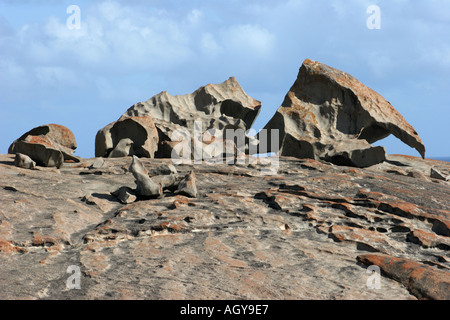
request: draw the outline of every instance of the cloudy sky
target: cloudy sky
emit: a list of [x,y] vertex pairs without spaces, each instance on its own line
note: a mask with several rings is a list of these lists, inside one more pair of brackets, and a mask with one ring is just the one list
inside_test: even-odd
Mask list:
[[[234,75],[247,93],[262,102],[262,110],[254,126],[258,130],[264,126],[280,105],[293,82],[304,59],[310,58],[347,72],[385,97],[417,131],[426,145],[428,157],[450,157],[450,0],[198,0],[82,0],[21,0],[0,0],[0,153],[6,153],[11,142],[25,132],[39,125],[53,123],[64,125],[74,132],[79,146],[75,154],[84,157],[94,157],[94,137],[98,130],[117,119],[130,106],[165,90],[174,95],[190,93],[209,83],[220,83]],[[376,145],[384,145],[389,153],[400,153],[420,156],[417,152],[391,136]],[[374,22],[372,14],[368,9],[372,4],[380,8],[380,29],[368,29],[367,21]],[[80,8],[80,29],[73,29],[73,12],[66,13],[71,4]]]

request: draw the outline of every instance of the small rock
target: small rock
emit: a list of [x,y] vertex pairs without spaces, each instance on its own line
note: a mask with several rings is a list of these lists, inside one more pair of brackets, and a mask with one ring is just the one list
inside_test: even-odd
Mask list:
[[431,168],[430,177],[432,178],[441,180],[445,181],[449,180],[449,178],[444,176],[441,172],[433,168]]
[[179,185],[180,181],[184,179],[184,175],[171,174],[169,175],[160,175],[152,177],[153,181],[161,186],[163,190],[168,190],[172,192],[176,191]]
[[105,161],[102,157],[99,157],[95,158],[95,159],[93,163],[89,168],[90,169],[98,169],[103,167],[105,163]]
[[187,175],[186,175],[184,179],[179,183],[177,192],[182,195],[187,195],[185,196],[196,198],[198,194],[196,184],[196,177],[193,171],[192,171]]
[[108,157],[109,158],[114,158],[125,157],[130,155],[131,148],[133,145],[133,141],[128,138],[124,138],[126,139],[121,139],[116,146],[111,152]]
[[20,153],[16,153],[15,158],[15,166],[27,169],[31,169],[35,168],[36,164],[29,156]]
[[149,177],[147,169],[144,166],[136,156],[133,156],[133,160],[129,170],[131,171],[135,179],[137,186],[136,191],[136,195],[140,196],[149,197],[160,197],[162,194],[162,186],[156,183]]
[[150,176],[167,175],[176,174],[178,173],[177,170],[174,165],[170,164],[169,165],[165,164],[160,166],[159,166],[156,168],[149,170],[149,174]]
[[96,203],[92,195],[91,194],[87,194],[81,198],[81,201],[84,202],[89,205],[95,205]]
[[122,186],[117,190],[111,193],[113,195],[117,197],[119,201],[123,204],[129,204],[134,202],[138,199],[137,198],[132,189],[128,187],[124,186]]

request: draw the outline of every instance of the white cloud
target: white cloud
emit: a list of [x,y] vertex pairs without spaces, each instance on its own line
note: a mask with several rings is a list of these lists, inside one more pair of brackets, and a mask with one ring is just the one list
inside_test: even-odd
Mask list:
[[215,38],[211,33],[207,32],[203,34],[202,34],[200,43],[202,52],[206,58],[212,58],[216,57],[219,53],[223,51],[223,49],[217,42]]
[[222,31],[222,40],[228,51],[233,54],[243,55],[245,56],[250,55],[255,58],[262,57],[267,57],[272,54],[275,43],[275,35],[270,32],[266,29],[258,25],[246,24],[242,25],[232,26]]

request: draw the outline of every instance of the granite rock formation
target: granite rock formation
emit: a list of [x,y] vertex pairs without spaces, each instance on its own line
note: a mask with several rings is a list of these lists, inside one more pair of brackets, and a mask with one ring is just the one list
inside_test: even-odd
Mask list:
[[[423,158],[425,154],[425,147],[416,131],[382,96],[366,86],[350,75],[321,63],[306,59],[301,66],[297,79],[287,94],[284,101],[273,117],[265,127],[269,132],[269,138],[271,129],[279,129],[279,150],[281,155],[302,158],[322,159],[337,164],[351,165],[358,167],[366,167],[385,161],[385,151],[383,147],[375,147],[370,144],[392,134],[409,146],[416,149]],[[268,151],[278,152],[269,146]]]
[[135,155],[141,157],[153,158],[158,146],[158,134],[151,117],[145,116],[131,116],[127,117],[122,117],[118,120],[99,130],[95,138],[95,157],[121,157],[131,155]]
[[[185,177],[194,171],[197,195],[194,199],[168,190],[163,196],[152,199],[133,199],[135,178],[130,170],[131,157],[96,159],[84,159],[79,163],[66,163],[61,169],[38,167],[34,171],[14,166],[14,155],[0,155],[0,262],[0,299],[337,299],[449,299],[450,251],[450,182],[430,177],[431,167],[447,176],[450,172],[450,163],[398,155],[388,155],[386,161],[368,168],[336,166],[321,160],[280,157],[278,171],[271,175],[261,175],[265,159],[251,164],[234,165],[222,164],[175,164],[176,173],[166,167],[173,165],[170,159],[139,158],[141,164],[154,181],[163,177],[177,176]],[[376,266],[381,270],[380,289],[368,289],[368,266]],[[80,268],[80,289],[68,289],[67,282],[74,267]],[[122,188],[122,200],[111,194]]]
[[[159,145],[155,157],[162,158],[171,158],[174,147],[182,140],[188,139],[190,149],[196,143],[206,143],[203,136],[209,129],[218,139],[226,139],[226,129],[247,131],[251,127],[261,108],[261,103],[247,95],[234,77],[230,78],[221,84],[209,84],[200,88],[191,94],[173,96],[164,91],[144,102],[137,103],[131,107],[122,115],[122,119],[129,117],[151,117],[158,131],[159,139]],[[248,136],[241,147],[244,153],[245,144],[254,143],[253,138]]]
[[19,167],[27,169],[34,169],[36,165],[36,162],[32,160],[29,156],[20,153],[16,153],[15,156],[15,164],[18,168]]
[[71,130],[61,125],[52,124],[40,126],[27,132],[12,143],[8,150],[8,153],[13,154],[20,153],[28,156],[39,165],[58,168],[62,166],[65,160],[66,161],[80,162],[79,158],[73,155],[73,153],[77,146],[75,138]]
[[[63,126],[51,125],[35,128],[15,141],[6,155],[0,155],[0,299],[163,299],[167,300],[238,299],[256,300],[277,299],[307,299],[320,300],[343,299],[450,299],[450,163],[425,159],[425,148],[416,132],[385,99],[349,75],[319,63],[307,59],[284,102],[265,129],[279,129],[279,149],[262,149],[265,137],[259,134],[259,153],[279,151],[280,155],[256,158],[251,155],[258,140],[248,137],[241,143],[225,133],[227,129],[248,131],[260,109],[260,102],[247,95],[233,77],[219,85],[207,85],[188,95],[171,97],[166,91],[132,107],[116,121],[98,131],[95,143],[96,158],[83,159],[72,156],[76,141]],[[386,155],[384,149],[369,144],[392,134],[421,153],[422,158],[398,155]],[[189,156],[178,162],[171,158],[181,145]],[[379,270],[377,288],[369,286],[373,270]],[[273,140],[274,132],[269,130],[266,142]],[[78,276],[76,289],[68,281]]]

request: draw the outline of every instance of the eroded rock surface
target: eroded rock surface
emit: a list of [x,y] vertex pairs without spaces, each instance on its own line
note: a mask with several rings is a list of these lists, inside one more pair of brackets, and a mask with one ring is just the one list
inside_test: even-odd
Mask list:
[[80,162],[79,158],[73,155],[73,153],[77,146],[75,138],[71,130],[61,125],[53,124],[49,124],[47,125],[39,126],[27,132],[12,143],[7,152],[11,154],[21,153],[29,157],[39,165],[50,167],[61,167],[65,161]]
[[131,155],[135,155],[141,157],[153,158],[158,146],[158,134],[151,117],[145,116],[132,116],[128,117],[122,117],[118,120],[110,124],[98,131],[95,140],[95,157],[125,157]]
[[[93,165],[98,159],[82,159],[81,163],[67,163],[60,170],[39,167],[37,171],[14,167],[14,155],[0,155],[0,288],[0,299],[441,299],[448,299],[450,264],[450,182],[430,177],[431,167],[443,173],[450,169],[450,163],[397,155],[387,157],[386,161],[366,169],[332,165],[323,161],[285,157],[280,158],[278,171],[271,175],[262,175],[264,160],[250,165],[206,164],[175,165],[177,175],[171,167],[171,159],[139,159],[146,172],[156,174],[152,179],[174,176],[184,177],[194,171],[198,197],[192,198],[165,189],[163,197],[127,203],[132,195],[135,178],[129,170],[132,157],[106,158],[101,166]],[[77,266],[81,269],[80,289],[69,290],[66,286],[69,266]],[[381,289],[369,289],[367,269],[371,264],[381,268]],[[123,204],[113,193],[122,187]]]
[[[380,95],[371,89],[365,86],[351,75],[318,62],[306,59],[300,69],[297,79],[286,96],[284,101],[274,116],[264,128],[268,130],[279,129],[279,141],[280,155],[302,158],[322,159],[337,164],[367,167],[385,161],[385,151],[383,147],[375,147],[370,144],[392,134],[409,146],[416,149],[423,158],[425,154],[425,147],[419,136],[412,126]],[[268,151],[278,152],[269,146]]]
[[[159,158],[172,158],[172,151],[179,141],[188,139],[190,143],[204,143],[203,134],[210,129],[217,138],[226,138],[226,129],[247,131],[252,125],[261,108],[261,103],[247,95],[233,76],[221,84],[209,84],[200,88],[191,94],[173,96],[165,91],[158,94],[146,101],[135,104],[122,115],[121,120],[130,117],[151,117],[158,131],[159,137],[159,147],[155,156]],[[250,138],[243,142],[248,144]]]

